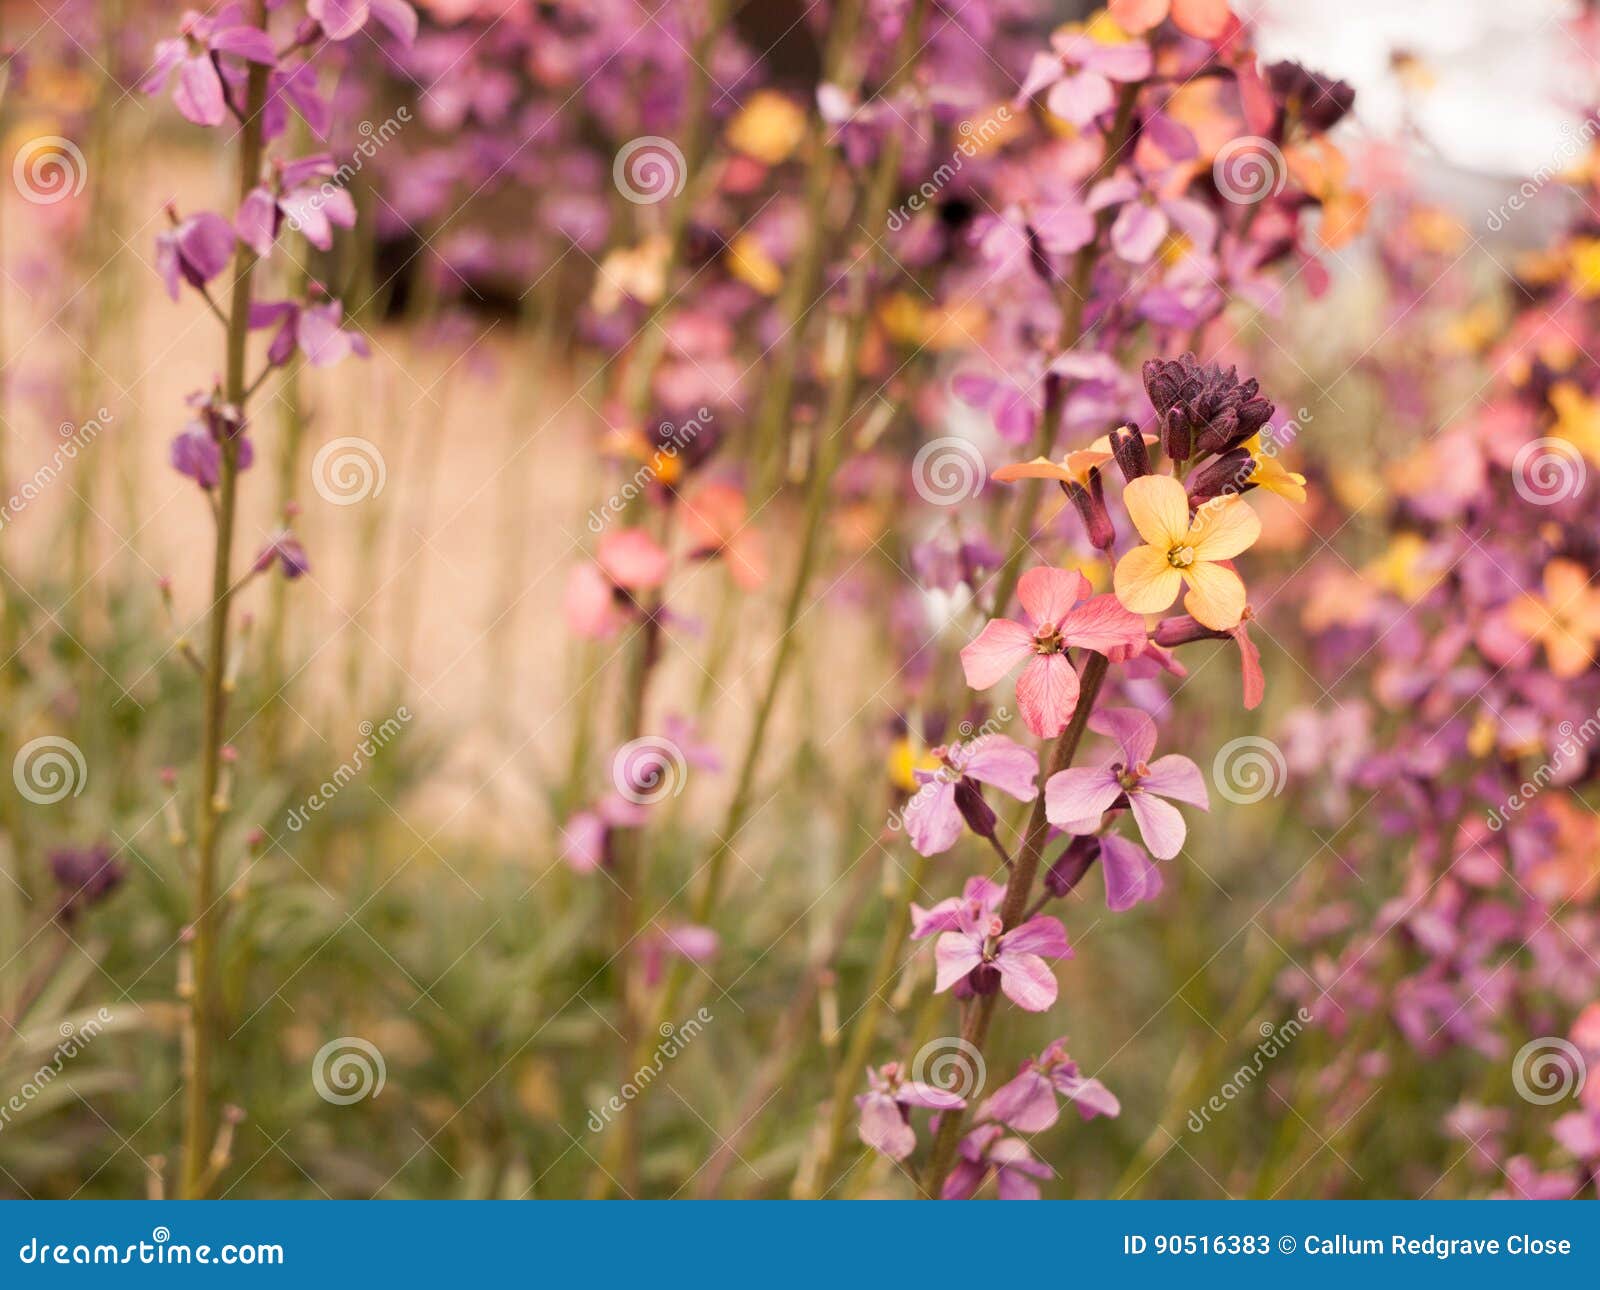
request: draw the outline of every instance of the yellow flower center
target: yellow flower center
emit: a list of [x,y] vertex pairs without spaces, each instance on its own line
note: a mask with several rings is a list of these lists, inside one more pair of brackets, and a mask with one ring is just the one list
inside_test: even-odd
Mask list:
[[1176,569],[1185,569],[1191,566],[1195,560],[1194,547],[1184,544],[1180,544],[1169,549],[1167,560],[1170,566]]

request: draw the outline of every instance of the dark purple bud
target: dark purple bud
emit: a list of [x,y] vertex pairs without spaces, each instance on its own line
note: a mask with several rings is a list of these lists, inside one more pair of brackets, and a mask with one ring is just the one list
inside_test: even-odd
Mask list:
[[1175,461],[1187,460],[1194,452],[1194,429],[1188,408],[1182,405],[1176,405],[1163,418],[1162,429],[1163,448],[1169,458]]
[[955,785],[954,800],[968,826],[979,836],[990,839],[995,836],[996,814],[985,800],[977,783],[963,775]]
[[1176,360],[1154,359],[1147,360],[1142,367],[1142,376],[1147,395],[1158,414],[1164,415],[1178,400],[1186,375],[1185,360],[1192,364],[1193,356],[1188,354],[1182,359]]
[[104,900],[119,886],[126,876],[125,866],[115,858],[109,846],[102,843],[85,850],[63,849],[52,852],[49,857],[50,868],[61,894],[57,917],[70,922],[84,910]]
[[1099,839],[1091,834],[1074,838],[1052,864],[1045,877],[1045,885],[1052,895],[1058,898],[1066,896],[1082,880],[1098,857],[1101,849]]
[[1194,455],[1201,456],[1224,452],[1245,437],[1239,434],[1239,417],[1236,409],[1229,408],[1217,413],[1196,436],[1194,442]]
[[1212,460],[1193,472],[1188,483],[1188,496],[1191,508],[1220,497],[1236,495],[1254,487],[1249,478],[1255,467],[1254,459],[1243,448],[1236,448]]
[[991,963],[983,963],[971,970],[966,979],[973,993],[977,995],[991,995],[998,991],[1001,981],[1000,970]]
[[1270,420],[1276,406],[1266,399],[1252,398],[1240,407],[1238,413],[1240,427],[1246,438],[1256,433]]
[[1188,614],[1163,619],[1157,626],[1153,635],[1154,642],[1164,648],[1172,648],[1201,640],[1231,638],[1231,633],[1207,628]]
[[1109,435],[1113,455],[1125,479],[1130,482],[1134,479],[1152,473],[1148,448],[1138,427],[1129,423],[1115,428]]
[[1061,485],[1080,516],[1091,544],[1102,550],[1109,550],[1115,543],[1115,529],[1104,501],[1101,473],[1097,466],[1088,470],[1088,487],[1074,482]]

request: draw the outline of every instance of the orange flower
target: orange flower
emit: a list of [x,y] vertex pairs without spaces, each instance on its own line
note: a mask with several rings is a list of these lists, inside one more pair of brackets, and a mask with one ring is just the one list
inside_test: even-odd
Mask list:
[[1590,586],[1590,578],[1582,566],[1573,560],[1555,559],[1544,568],[1542,595],[1526,593],[1508,607],[1508,620],[1513,629],[1531,641],[1538,641],[1544,646],[1551,674],[1566,679],[1580,674],[1592,664],[1600,636],[1600,591]]
[[[1108,436],[1101,436],[1087,448],[1070,451],[1058,463],[1044,457],[1037,457],[1029,461],[1004,466],[994,471],[992,477],[998,482],[1009,483],[1024,479],[1050,479],[1061,483],[1086,485],[1089,469],[1103,465],[1113,457]],[[1147,447],[1158,443],[1157,436],[1147,433],[1142,436]]]
[[1122,495],[1131,520],[1147,545],[1132,549],[1119,560],[1112,579],[1116,596],[1126,608],[1135,613],[1157,613],[1167,610],[1187,583],[1184,607],[1198,622],[1213,630],[1230,631],[1240,623],[1247,601],[1245,586],[1236,572],[1220,563],[1246,550],[1259,536],[1260,522],[1251,507],[1237,497],[1221,498],[1203,505],[1191,520],[1187,496],[1182,483],[1169,475],[1147,475],[1129,482]]
[[1215,40],[1223,34],[1231,17],[1227,0],[1109,0],[1109,12],[1119,26],[1130,33],[1142,33],[1157,26],[1169,16],[1178,28],[1188,34],[1206,40]]

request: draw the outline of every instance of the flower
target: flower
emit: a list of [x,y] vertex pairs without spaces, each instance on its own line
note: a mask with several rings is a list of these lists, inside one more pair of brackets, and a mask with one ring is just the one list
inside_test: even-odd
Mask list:
[[1094,714],[1089,727],[1117,739],[1118,751],[1109,762],[1095,768],[1069,768],[1052,775],[1044,786],[1048,821],[1071,833],[1089,833],[1098,829],[1103,812],[1126,801],[1145,844],[1157,859],[1168,860],[1180,852],[1187,831],[1182,816],[1166,797],[1209,810],[1209,797],[1200,771],[1189,758],[1172,753],[1149,763],[1148,759],[1156,744],[1156,724],[1145,712],[1130,708],[1106,708]]
[[1122,259],[1132,264],[1146,264],[1157,254],[1174,226],[1202,251],[1209,252],[1217,239],[1218,225],[1216,217],[1198,201],[1187,197],[1165,197],[1145,188],[1132,176],[1124,174],[1108,178],[1095,185],[1088,197],[1088,208],[1097,212],[1114,206],[1120,208],[1110,228],[1110,245]]
[[278,172],[275,190],[262,185],[251,189],[242,202],[234,222],[239,238],[263,258],[269,254],[282,221],[287,220],[291,228],[302,233],[311,244],[324,252],[332,248],[332,225],[350,228],[356,223],[356,208],[348,191],[330,181],[337,172],[330,154],[323,153],[283,165]]
[[618,793],[610,793],[592,808],[575,813],[562,829],[562,857],[575,872],[588,873],[611,863],[612,834],[619,828],[636,828],[642,826],[648,817],[648,811],[644,805],[628,801]]
[[921,1107],[942,1111],[964,1109],[966,1102],[962,1097],[924,1082],[904,1079],[899,1063],[891,1062],[876,1070],[868,1069],[869,1091],[855,1099],[862,1112],[858,1132],[862,1142],[895,1160],[904,1160],[916,1147],[916,1137],[910,1123],[910,1108]]
[[252,569],[259,574],[269,571],[275,561],[279,564],[285,578],[292,580],[309,571],[309,559],[301,542],[287,529],[281,529],[274,533],[258,555]]
[[958,912],[958,930],[943,932],[935,944],[936,974],[935,993],[941,993],[968,977],[975,993],[988,994],[999,988],[1022,1009],[1035,1012],[1047,1010],[1057,998],[1058,985],[1046,959],[1073,958],[1063,925],[1053,917],[1037,916],[1009,931],[1004,931],[998,914],[976,919],[968,908]]
[[178,222],[169,232],[156,235],[156,267],[172,300],[179,300],[180,278],[199,290],[222,272],[232,260],[235,246],[234,229],[220,216],[211,212],[202,212]]
[[1121,28],[1131,33],[1142,33],[1152,29],[1170,16],[1177,27],[1186,34],[1208,41],[1215,41],[1225,32],[1232,17],[1227,0],[1109,0],[1109,14]]
[[915,902],[911,902],[912,924],[910,939],[919,940],[938,932],[959,930],[964,915],[974,922],[985,921],[996,914],[1004,900],[1006,886],[976,875],[964,884],[962,896],[948,898],[925,910]]
[[48,858],[51,873],[60,891],[56,916],[64,922],[73,922],[82,911],[106,899],[126,878],[126,867],[105,843],[98,843],[86,849],[65,848],[52,851]]
[[1085,1122],[1099,1115],[1116,1118],[1120,1113],[1120,1102],[1099,1080],[1082,1076],[1076,1063],[1067,1056],[1064,1037],[1054,1041],[1038,1058],[1025,1061],[1017,1075],[983,1102],[977,1112],[979,1120],[995,1120],[1020,1133],[1038,1133],[1053,1126],[1059,1117],[1058,1094],[1074,1105]]
[[[1024,479],[1049,479],[1065,485],[1075,484],[1086,485],[1090,469],[1099,467],[1112,460],[1114,453],[1110,434],[1096,439],[1088,448],[1069,451],[1057,462],[1041,456],[1025,462],[1009,464],[996,469],[991,476],[998,482],[1009,483]],[[1145,433],[1141,438],[1148,449],[1159,441],[1156,435]]]
[[1170,648],[1204,639],[1232,639],[1240,650],[1243,707],[1247,710],[1254,710],[1264,698],[1265,678],[1260,659],[1260,651],[1248,635],[1248,624],[1254,615],[1247,604],[1238,624],[1233,628],[1223,631],[1216,631],[1206,627],[1191,616],[1179,616],[1163,619],[1157,626],[1152,636],[1153,643],[1164,648]]
[[1158,417],[1167,454],[1175,460],[1224,452],[1239,445],[1267,424],[1275,409],[1272,403],[1259,395],[1259,382],[1252,378],[1241,381],[1235,368],[1224,370],[1217,364],[1201,365],[1190,352],[1176,359],[1153,359],[1145,362],[1141,371],[1147,394]]
[[1038,759],[1035,753],[998,734],[933,749],[938,769],[913,771],[920,786],[902,813],[907,835],[917,853],[928,857],[949,850],[960,837],[964,818],[983,836],[993,836],[992,812],[988,812],[988,830],[978,827],[983,820],[973,820],[971,802],[963,803],[963,785],[967,794],[977,793],[977,783],[991,784],[1021,802],[1032,802],[1037,796]]
[[1127,552],[1117,563],[1112,580],[1116,597],[1131,613],[1161,613],[1173,603],[1185,582],[1189,587],[1183,606],[1196,620],[1215,630],[1229,630],[1239,624],[1247,602],[1245,585],[1236,572],[1218,562],[1234,557],[1253,544],[1260,532],[1260,521],[1247,503],[1236,497],[1218,498],[1203,505],[1191,520],[1185,487],[1172,476],[1151,475],[1132,480],[1122,494],[1133,524],[1146,544]]
[[272,302],[252,301],[248,326],[253,330],[277,325],[278,329],[268,346],[267,358],[272,365],[283,365],[298,347],[310,366],[320,368],[334,365],[353,353],[366,358],[370,352],[366,339],[358,333],[342,327],[342,304],[337,301],[307,304],[285,300]]
[[1580,675],[1592,665],[1600,635],[1600,590],[1591,585],[1592,579],[1581,564],[1569,559],[1559,558],[1548,562],[1542,574],[1542,594],[1524,593],[1507,607],[1506,619],[1511,628],[1527,640],[1542,643],[1552,675],[1565,679]]
[[743,491],[728,483],[708,483],[682,503],[682,520],[691,544],[691,558],[721,558],[731,578],[739,588],[748,591],[759,587],[767,578],[768,568],[761,535],[748,518],[748,507]]
[[565,610],[569,626],[578,635],[598,640],[613,635],[639,607],[635,593],[654,590],[664,584],[670,563],[667,552],[643,529],[610,530],[599,542],[594,561],[574,568],[565,593]]
[[349,39],[365,27],[373,18],[409,47],[415,39],[418,29],[418,18],[414,8],[403,0],[307,0],[307,14],[320,24],[329,39],[336,42]]
[[180,35],[157,43],[152,70],[139,87],[144,94],[160,92],[176,68],[179,77],[173,100],[183,117],[200,126],[216,126],[224,120],[228,106],[223,82],[215,56],[228,55],[271,67],[277,64],[278,54],[267,32],[246,23],[242,4],[227,4],[212,17],[187,10],[180,21]]
[[1017,682],[1016,694],[1025,724],[1039,738],[1053,738],[1062,732],[1077,706],[1079,679],[1065,652],[1073,646],[1105,654],[1142,647],[1145,637],[1143,623],[1110,595],[1089,596],[1090,585],[1080,572],[1040,566],[1025,573],[1018,584],[1018,595],[1028,619],[1027,625],[1008,619],[994,619],[959,653],[968,685],[982,691],[996,684],[1019,663],[1027,663]]
[[1283,497],[1291,502],[1303,503],[1307,500],[1306,477],[1302,474],[1287,470],[1277,459],[1276,454],[1263,451],[1261,434],[1257,433],[1240,445],[1248,453],[1254,464],[1247,482]]
[[675,923],[651,929],[640,938],[638,949],[642,963],[642,975],[645,986],[655,986],[661,981],[666,957],[677,957],[691,963],[703,963],[714,957],[719,947],[719,937],[713,929],[692,923]]
[[941,1194],[943,1199],[968,1199],[976,1193],[991,1170],[995,1171],[997,1194],[1003,1200],[1037,1200],[1041,1195],[1035,1179],[1052,1177],[1052,1171],[1048,1166],[1034,1159],[1026,1143],[1019,1138],[1003,1137],[1004,1130],[999,1124],[979,1126],[962,1139],[958,1149],[960,1158],[947,1177]]
[[1051,113],[1082,129],[1113,107],[1117,97],[1112,82],[1139,82],[1151,75],[1152,57],[1149,46],[1143,42],[1107,43],[1081,32],[1058,34],[1052,38],[1053,54],[1037,53],[1017,97],[1024,102],[1048,87],[1046,105]]
[[734,149],[768,166],[778,165],[790,156],[805,138],[806,117],[802,108],[786,95],[766,88],[755,92],[732,119],[725,130],[726,139]]

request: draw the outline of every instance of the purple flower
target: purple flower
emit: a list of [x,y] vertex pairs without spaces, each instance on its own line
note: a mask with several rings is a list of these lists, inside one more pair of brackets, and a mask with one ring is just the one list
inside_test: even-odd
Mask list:
[[269,571],[275,561],[279,563],[286,579],[294,580],[309,570],[309,559],[302,544],[288,529],[275,532],[257,556],[253,566],[254,572],[261,573]]
[[57,917],[66,922],[72,921],[84,910],[104,900],[119,886],[126,876],[125,866],[113,854],[109,846],[101,842],[87,849],[66,848],[53,851],[49,856],[49,866],[60,892]]
[[1120,1101],[1097,1080],[1082,1076],[1077,1065],[1067,1056],[1064,1038],[1055,1041],[1035,1060],[1026,1060],[1017,1076],[997,1090],[979,1107],[978,1118],[998,1121],[1019,1132],[1036,1133],[1055,1125],[1059,1115],[1058,1094],[1074,1105],[1085,1121],[1100,1115],[1115,1117],[1120,1114]]
[[921,1081],[903,1079],[899,1063],[890,1062],[878,1070],[868,1070],[869,1091],[855,1098],[861,1114],[858,1132],[863,1143],[897,1161],[905,1159],[916,1147],[916,1137],[910,1123],[910,1108],[921,1107],[942,1111],[963,1109],[967,1103],[962,1097]]
[[[928,857],[949,850],[961,836],[964,818],[963,797],[970,803],[970,795],[978,792],[977,783],[989,784],[1022,802],[1031,802],[1037,797],[1038,755],[1002,735],[985,735],[964,744],[959,742],[933,750],[944,764],[935,772],[918,771],[919,789],[904,809],[903,818],[908,837],[917,853]],[[977,832],[992,836],[992,825],[986,832],[968,817]]]
[[677,957],[692,963],[708,962],[716,953],[720,943],[716,932],[708,927],[686,923],[677,923],[652,929],[640,938],[638,951],[642,962],[642,976],[646,986],[655,986],[662,978],[666,957]]
[[616,829],[641,827],[649,816],[646,808],[613,793],[601,800],[594,808],[578,812],[570,818],[562,829],[562,857],[572,869],[580,873],[587,873],[611,863],[611,835]]
[[241,204],[235,222],[239,238],[262,257],[268,255],[283,220],[321,251],[332,247],[332,225],[351,228],[357,219],[354,203],[347,190],[329,181],[337,172],[330,154],[320,154],[283,165],[278,175],[276,192],[262,185],[252,189]]
[[223,271],[231,261],[235,247],[234,230],[223,217],[211,212],[201,212],[179,222],[169,231],[156,237],[156,265],[171,299],[179,300],[180,279],[199,289]]
[[1001,1200],[1036,1200],[1041,1197],[1035,1179],[1052,1177],[1051,1168],[1034,1158],[1026,1143],[1019,1138],[1003,1137],[1004,1129],[998,1124],[982,1125],[964,1137],[959,1146],[960,1158],[946,1179],[942,1192],[943,1199],[968,1199],[975,1195],[991,1171],[995,1172],[997,1193]]
[[418,18],[414,8],[403,0],[307,0],[307,14],[319,23],[330,41],[342,41],[356,35],[374,18],[408,48],[414,41],[418,30]]
[[1200,252],[1209,253],[1216,242],[1219,227],[1215,216],[1199,202],[1187,197],[1164,198],[1145,188],[1129,175],[1119,175],[1104,180],[1093,188],[1088,197],[1088,207],[1096,212],[1115,206],[1120,207],[1110,229],[1110,243],[1119,256],[1130,263],[1147,264],[1161,247],[1172,227],[1176,226]]
[[[1097,768],[1071,768],[1052,775],[1045,786],[1047,818],[1068,833],[1088,833],[1097,830],[1104,811],[1125,803],[1131,810],[1145,844],[1157,859],[1170,859],[1181,850],[1187,831],[1182,815],[1165,798],[1209,809],[1207,790],[1199,770],[1189,758],[1173,754],[1148,762],[1156,742],[1156,727],[1149,715],[1132,708],[1101,709],[1090,720],[1090,728],[1117,739],[1119,750],[1112,760]],[[1108,875],[1108,901],[1112,882]]]
[[1038,1012],[1048,1009],[1057,998],[1058,984],[1046,960],[1073,957],[1062,923],[1050,916],[1038,916],[1009,931],[1003,931],[998,914],[983,918],[972,918],[970,910],[964,909],[958,914],[958,930],[943,932],[934,946],[937,968],[935,992],[940,993],[968,977],[975,993],[988,994],[999,988],[1022,1009]]
[[[170,451],[170,463],[179,473],[194,479],[205,491],[215,488],[220,480],[221,450],[219,442],[213,433],[202,421],[196,420],[188,423],[183,431],[173,439]],[[237,443],[237,467],[240,472],[249,468],[253,461],[253,445],[248,438],[240,433]]]
[[145,93],[160,92],[176,68],[179,75],[173,101],[185,119],[202,126],[218,126],[226,116],[227,100],[217,58],[225,54],[267,66],[276,66],[278,55],[267,32],[244,22],[243,5],[230,3],[211,17],[187,10],[180,21],[180,36],[157,42],[152,70],[139,87]]
[[249,326],[254,329],[277,325],[278,329],[268,347],[268,361],[276,366],[285,363],[297,346],[312,367],[332,366],[351,354],[367,357],[370,352],[366,340],[358,333],[341,327],[342,305],[335,301],[303,305],[293,301],[286,300],[273,302],[255,302],[251,305]]
[[1046,105],[1052,113],[1082,128],[1115,106],[1116,95],[1112,82],[1137,82],[1149,76],[1152,68],[1151,50],[1146,43],[1103,44],[1082,33],[1053,36],[1054,54],[1036,53],[1017,98],[1023,103],[1048,87]]
[[977,876],[968,879],[964,886],[962,896],[947,898],[926,911],[913,901],[911,908],[913,919],[911,939],[920,940],[937,932],[954,931],[960,929],[963,913],[974,921],[984,921],[996,914],[1003,901],[1006,888],[1004,884],[998,884],[985,877]]

